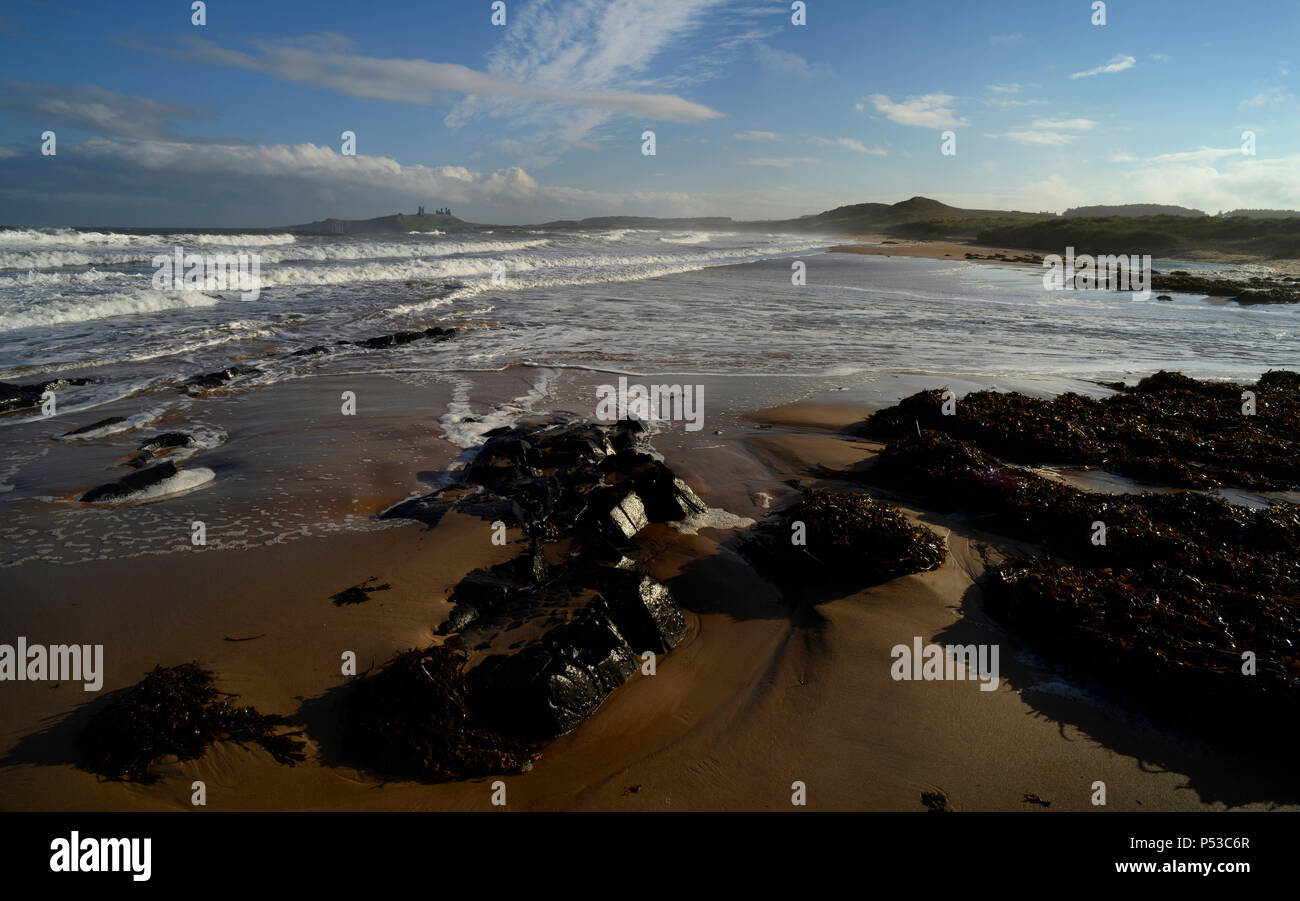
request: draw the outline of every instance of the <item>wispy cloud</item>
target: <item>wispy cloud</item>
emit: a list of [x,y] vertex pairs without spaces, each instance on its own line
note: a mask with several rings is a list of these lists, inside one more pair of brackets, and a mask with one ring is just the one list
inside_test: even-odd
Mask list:
[[1025,42],[1025,34],[1018,32],[1002,35],[990,35],[987,40],[991,46],[1004,49],[1019,46]]
[[186,55],[196,61],[257,71],[297,83],[326,87],[346,95],[363,99],[420,104],[433,102],[439,92],[500,97],[523,101],[546,102],[624,112],[653,120],[687,122],[715,118],[722,114],[704,105],[670,94],[590,89],[524,82],[458,65],[427,60],[368,57],[335,49],[325,50],[279,41],[255,43],[256,53],[244,53],[195,38]]
[[1159,155],[1149,158],[1147,162],[1158,164],[1175,163],[1208,162],[1227,157],[1242,156],[1240,147],[1224,149],[1217,149],[1203,146],[1197,150],[1178,152]]
[[[497,119],[536,149],[533,155],[539,165],[607,123],[617,112],[681,122],[699,121],[721,115],[718,111],[671,94],[658,95],[691,104],[692,113],[671,117],[650,115],[655,109],[596,105],[577,110],[561,101],[564,92],[639,94],[648,90],[680,92],[715,76],[726,62],[740,57],[759,36],[753,25],[762,11],[737,8],[731,0],[573,0],[562,5],[540,2],[524,7],[513,5],[511,23],[486,57],[486,75],[558,95],[552,98],[474,91],[455,105],[445,122],[456,129],[482,118]],[[654,66],[661,56],[671,52],[687,59],[670,67]]]
[[821,145],[838,147],[861,153],[879,156],[884,156],[888,155],[886,150],[878,146],[868,147],[858,140],[846,137],[828,138],[809,135],[809,140],[813,143]]
[[776,133],[769,131],[750,130],[742,133],[737,133],[733,135],[733,139],[747,141],[775,141],[780,138]]
[[1063,145],[1071,143],[1077,136],[1074,132],[1089,131],[1098,124],[1093,120],[1081,118],[1072,119],[1037,119],[1024,128],[1007,132],[1005,136],[1020,143],[1042,145]]
[[174,137],[177,120],[214,121],[218,115],[210,108],[117,93],[92,85],[70,87],[14,81],[0,82],[0,109],[12,110],[39,124],[70,127],[105,134],[138,137]]
[[[952,107],[955,97],[944,93],[933,93],[908,98],[896,103],[885,94],[873,94],[869,98],[875,109],[891,121],[905,125],[936,128],[959,126],[969,124],[968,120],[957,116]],[[858,109],[863,109],[863,103],[858,103]]]
[[1073,73],[1070,78],[1075,79],[1091,77],[1102,74],[1116,73],[1133,68],[1136,64],[1136,60],[1133,56],[1125,55],[1117,55],[1107,63],[1089,70]]
[[797,53],[776,49],[760,41],[754,44],[754,55],[759,64],[764,70],[778,74],[789,75],[801,80],[807,80],[829,73],[829,68],[822,64],[811,64]]
[[822,161],[817,158],[799,157],[797,158],[785,157],[783,158],[756,158],[744,160],[743,164],[749,166],[786,168],[791,167],[797,164],[815,164]]

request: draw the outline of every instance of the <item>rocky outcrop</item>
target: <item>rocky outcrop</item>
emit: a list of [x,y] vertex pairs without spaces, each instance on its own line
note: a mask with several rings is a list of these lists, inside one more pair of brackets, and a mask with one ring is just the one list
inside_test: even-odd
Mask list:
[[[670,522],[707,509],[695,493],[652,453],[639,423],[620,423],[614,428],[564,420],[494,430],[455,482],[428,496],[403,503],[383,514],[435,524],[450,510],[512,523],[530,538],[527,552],[510,561],[468,573],[452,591],[453,610],[437,631],[447,638],[443,648],[470,647],[485,653],[468,662],[463,687],[464,720],[473,745],[493,748],[548,741],[573,729],[637,671],[645,653],[666,654],[687,635],[687,621],[668,587],[635,569],[633,539],[652,522]],[[417,767],[414,775],[444,774],[462,765],[455,759]],[[392,759],[394,750],[372,747],[367,753],[374,759]],[[360,741],[384,743],[385,735],[370,729]],[[375,702],[370,690],[354,699],[355,705]],[[474,754],[475,765],[457,770],[462,776],[472,773],[483,756]],[[407,734],[419,725],[400,725],[389,732]]]

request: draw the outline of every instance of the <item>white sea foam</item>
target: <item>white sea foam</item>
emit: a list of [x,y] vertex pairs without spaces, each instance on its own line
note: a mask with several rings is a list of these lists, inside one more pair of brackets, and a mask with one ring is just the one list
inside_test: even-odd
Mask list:
[[198,489],[212,482],[216,478],[213,470],[201,467],[193,467],[177,471],[175,475],[155,483],[142,490],[120,497],[94,502],[98,505],[115,506],[130,504],[147,503]]
[[91,321],[144,313],[154,313],[172,310],[215,306],[220,300],[198,292],[169,292],[145,290],[140,292],[91,295],[66,295],[58,294],[42,299],[35,305],[25,309],[7,310],[0,314],[0,332],[36,327]]
[[18,275],[8,276],[0,276],[0,291],[7,288],[40,287],[65,284],[96,284],[106,281],[127,279],[133,277],[123,273],[92,269],[83,271],[65,272],[40,272],[33,270]]

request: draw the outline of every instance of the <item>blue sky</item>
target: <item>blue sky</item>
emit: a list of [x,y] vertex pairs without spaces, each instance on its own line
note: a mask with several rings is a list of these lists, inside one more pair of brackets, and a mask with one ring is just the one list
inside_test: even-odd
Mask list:
[[[794,26],[790,2],[752,0],[506,0],[506,26],[493,26],[490,0],[446,2],[207,2],[205,26],[193,26],[189,0],[95,3],[10,0],[0,12],[0,222],[9,224],[275,226],[334,216],[358,218],[444,205],[472,221],[519,223],[597,215],[728,215],[740,218],[789,217],[849,203],[900,200],[920,193],[958,206],[1058,211],[1089,203],[1163,202],[1216,211],[1239,207],[1300,207],[1300,110],[1295,73],[1300,1],[1115,0],[1106,4],[1106,25],[1093,25],[1092,0],[902,0],[807,0],[806,25]],[[56,133],[57,155],[41,155],[41,133]],[[356,133],[356,156],[341,154],[343,131]],[[956,133],[956,155],[940,153],[943,131]],[[655,131],[656,155],[643,156],[641,134]],[[1244,130],[1255,133],[1256,154],[1242,153]]]

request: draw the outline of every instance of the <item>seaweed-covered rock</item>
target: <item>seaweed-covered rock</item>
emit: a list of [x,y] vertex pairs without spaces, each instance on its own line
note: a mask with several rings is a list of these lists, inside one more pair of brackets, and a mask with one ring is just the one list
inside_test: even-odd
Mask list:
[[345,709],[343,724],[346,751],[356,760],[385,773],[432,780],[465,779],[518,771],[526,767],[535,755],[529,748],[481,724],[469,709],[465,673],[466,656],[463,651],[444,646],[435,646],[398,655],[375,674],[358,681]]
[[[1254,738],[1261,722],[1270,722],[1270,739],[1289,746],[1300,733],[1300,663],[1292,639],[1300,630],[1300,599],[1291,587],[1289,595],[1261,595],[1203,581],[1194,570],[1140,569],[1078,566],[1053,558],[1010,561],[993,571],[984,586],[985,604],[990,613],[1044,649],[1074,677],[1102,687],[1162,725],[1186,729],[1228,744]],[[1244,673],[1244,653],[1255,654],[1255,673]]]
[[290,723],[282,716],[261,714],[251,707],[237,706],[214,687],[212,673],[192,663],[168,668],[158,666],[137,685],[125,691],[94,716],[76,742],[84,755],[83,768],[111,779],[148,782],[157,779],[150,770],[157,761],[170,754],[183,761],[199,758],[208,746],[218,741],[255,742],[265,748],[278,762],[291,765],[304,759],[303,743],[293,737],[299,733],[281,734],[276,728]]
[[[1184,484],[1203,484],[1208,471],[1220,475],[1233,465],[1265,466],[1284,473],[1295,425],[1293,390],[1300,377],[1290,372],[1266,372],[1255,385],[1261,409],[1272,408],[1271,418],[1241,415],[1239,386],[1198,381],[1177,373],[1159,372],[1105,402],[1066,396],[1048,402],[1014,395],[974,396],[966,416],[946,417],[938,431],[902,431],[887,447],[866,478],[915,495],[939,510],[978,515],[980,528],[1040,544],[1049,557],[1010,560],[991,573],[983,589],[987,609],[1062,668],[1165,724],[1228,744],[1266,720],[1288,737],[1300,734],[1300,658],[1294,647],[1300,629],[1300,505],[1282,503],[1256,510],[1198,492],[1114,495],[1087,492],[1053,481],[994,456],[1085,453],[1094,441],[1104,464],[1130,472],[1181,473]],[[1245,653],[1255,654],[1255,673],[1243,673]],[[1249,473],[1231,480],[1250,485]]]
[[[1293,452],[1300,435],[1300,374],[1270,370],[1253,385],[1201,381],[1175,372],[1160,371],[1118,394],[1099,400],[1069,393],[1047,400],[1012,392],[972,391],[957,402],[954,415],[943,415],[939,390],[922,391],[872,415],[857,431],[877,438],[898,439],[928,430],[938,431],[1008,461],[1022,464],[1063,463],[1096,466],[1129,476],[1178,487],[1207,488],[1228,485],[1267,490],[1300,486],[1300,461]],[[1242,397],[1248,389],[1256,395],[1254,412],[1248,412]]]
[[754,530],[742,550],[761,572],[790,589],[809,585],[863,588],[904,575],[938,568],[947,554],[943,540],[926,527],[914,524],[895,508],[860,492],[839,492],[816,488],[795,504],[770,516]]

